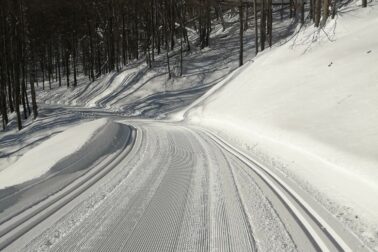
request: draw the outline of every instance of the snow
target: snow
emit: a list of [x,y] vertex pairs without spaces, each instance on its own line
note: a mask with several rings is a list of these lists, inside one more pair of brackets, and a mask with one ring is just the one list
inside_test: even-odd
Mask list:
[[[198,34],[193,30],[189,30],[189,39],[191,46],[191,52],[184,51],[183,66],[183,76],[180,76],[180,45],[176,42],[176,48],[169,53],[173,79],[168,80],[166,57],[164,51],[159,55],[155,54],[155,61],[151,70],[147,65],[143,55],[140,60],[134,60],[119,71],[100,76],[97,80],[91,83],[87,77],[79,76],[77,88],[66,88],[64,80],[61,88],[56,81],[52,83],[52,90],[43,90],[37,86],[37,98],[41,103],[58,105],[104,109],[130,117],[157,118],[164,118],[167,114],[189,105],[213,86],[221,81],[230,73],[238,67],[239,49],[239,23],[237,14],[229,12],[224,15],[227,28],[224,32],[220,21],[216,21],[212,29],[210,46],[201,50],[198,46]],[[253,34],[255,30],[251,26],[245,33],[245,61],[255,57]],[[277,28],[275,40],[293,32],[292,25],[295,21],[289,20],[274,22]]]
[[106,125],[107,121],[106,119],[99,119],[97,120],[80,124],[70,128],[65,131],[54,136],[27,152],[15,163],[5,169],[0,171],[0,189],[23,183],[39,177],[46,173],[60,161],[72,154],[79,151],[95,136],[97,131]]
[[[276,251],[285,248],[292,251],[302,247],[294,244],[282,221],[272,207],[270,201],[265,198],[264,193],[246,173],[247,168],[245,164],[228,153],[224,153],[217,144],[185,127],[158,122],[148,123],[124,120],[119,122],[132,124],[139,132],[131,149],[117,157],[118,161],[100,170],[107,170],[96,183],[73,200],[67,200],[60,210],[52,215],[41,215],[38,224],[41,228],[34,228],[23,237],[4,249],[4,251],[48,251],[97,250],[106,249],[110,251],[155,251],[159,250],[166,251],[175,250],[184,251],[206,249],[210,251],[254,251],[254,245],[260,250]],[[95,176],[85,175],[80,184],[87,184]],[[230,161],[237,169],[233,172],[228,165]],[[29,218],[35,223],[35,215]],[[247,216],[245,211],[255,214]],[[253,231],[248,223],[253,223]],[[297,227],[294,220],[291,224]],[[253,242],[252,235],[256,242],[256,246]]]
[[204,125],[247,150],[251,155],[299,183],[301,187],[308,191],[347,226],[355,231],[366,242],[378,247],[378,157],[378,101],[377,96],[378,84],[378,16],[377,1],[373,1],[367,9],[355,9],[351,6],[341,9],[337,18],[329,21],[324,29],[319,30],[313,27],[301,27],[287,44],[269,49],[226,78],[186,110],[176,114],[172,118],[185,118],[187,122]]
[[[238,18],[230,13],[226,14],[227,30],[218,24],[212,29],[212,46],[201,50],[195,48],[185,56],[184,77],[177,76],[179,58],[176,50],[170,53],[174,79],[167,80],[165,54],[156,57],[154,68],[149,70],[143,60],[133,62],[121,71],[102,76],[93,83],[81,76],[75,89],[59,88],[53,82],[53,90],[38,90],[39,102],[58,105],[42,105],[38,120],[28,122],[22,131],[10,130],[0,137],[0,160],[0,190],[6,197],[0,199],[0,246],[10,237],[17,237],[21,225],[4,232],[15,223],[33,223],[22,237],[10,245],[7,250],[73,250],[79,248],[97,250],[106,247],[111,250],[163,249],[170,250],[174,244],[180,250],[251,250],[256,244],[257,250],[268,251],[288,250],[310,251],[314,248],[309,238],[318,236],[320,243],[330,238],[322,238],[323,229],[336,232],[332,237],[352,231],[370,248],[378,250],[378,157],[378,118],[376,93],[378,88],[378,14],[376,0],[366,10],[352,4],[340,10],[337,18],[319,30],[311,26],[298,27],[291,39],[281,41],[238,69]],[[56,174],[37,186],[8,193],[7,187],[44,177],[57,166],[72,167],[69,175]],[[191,103],[188,108],[170,115],[171,119],[185,122],[179,123],[127,119],[112,123],[123,116],[160,118]],[[287,185],[279,187],[277,182],[265,183],[257,171],[256,164],[269,170],[268,174]],[[246,35],[246,61],[254,56],[253,28]],[[291,33],[292,23],[275,24],[278,39]],[[135,141],[129,141],[130,130],[124,123],[137,128]],[[316,226],[311,237],[307,236],[300,224],[308,222],[307,232]],[[359,239],[344,240],[349,236],[341,236],[341,240],[359,245]],[[195,43],[197,34],[190,32],[190,40]],[[84,123],[90,118],[112,117]],[[335,216],[345,226],[332,222]],[[313,218],[320,218],[325,222],[313,223]],[[304,209],[317,216],[310,218]],[[298,196],[287,196],[287,190]]]

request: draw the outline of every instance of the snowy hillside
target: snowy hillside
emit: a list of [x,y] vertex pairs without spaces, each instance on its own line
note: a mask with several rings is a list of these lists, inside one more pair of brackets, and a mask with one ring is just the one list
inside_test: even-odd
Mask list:
[[[105,126],[106,120],[99,120],[93,122],[73,127],[63,133],[61,133],[54,137],[42,143],[42,144],[23,155],[15,164],[8,167],[0,172],[0,189],[18,184],[33,179],[37,178],[49,171],[56,163],[71,154],[80,150],[95,134],[100,128]],[[55,151],[48,155],[44,154],[56,146],[60,146]],[[66,139],[72,139],[75,141],[66,141]]]
[[342,9],[336,19],[329,22],[324,29],[318,30],[312,27],[302,27],[291,40],[282,46],[277,46],[265,52],[234,73],[214,88],[187,110],[184,116],[187,121],[209,127],[225,138],[238,145],[269,167],[275,168],[298,183],[309,192],[330,211],[347,226],[355,231],[366,242],[378,248],[378,101],[378,6],[376,0],[369,8],[355,10],[354,6]]
[[378,251],[378,0],[333,1],[301,1],[289,6],[283,2],[217,1],[166,1],[162,4],[156,1],[41,1],[41,6],[31,1],[0,2],[0,36],[0,111],[3,127],[0,137],[0,251],[302,251]]
[[[79,77],[77,88],[68,88],[63,84],[60,88],[57,81],[52,83],[52,91],[46,86],[44,91],[41,84],[38,88],[38,100],[42,103],[104,109],[130,117],[156,118],[155,117],[163,118],[170,112],[180,109],[190,104],[202,95],[210,88],[224,79],[230,73],[238,67],[239,39],[239,23],[237,13],[229,12],[223,17],[227,27],[224,31],[218,20],[211,31],[211,45],[201,50],[195,46],[198,42],[198,34],[193,30],[189,28],[189,39],[191,46],[191,52],[184,51],[183,75],[179,76],[180,52],[178,46],[170,54],[170,61],[173,78],[168,79],[165,53],[157,55],[151,69],[147,66],[144,58],[140,60],[135,60],[118,72],[114,71],[109,74],[100,76],[96,81],[91,82],[83,75]],[[296,24],[295,20],[281,20],[277,18],[274,24],[277,30],[274,40],[275,42],[291,34]],[[249,27],[245,32],[244,38],[245,44],[245,60],[249,60],[255,56],[254,48],[253,27]]]

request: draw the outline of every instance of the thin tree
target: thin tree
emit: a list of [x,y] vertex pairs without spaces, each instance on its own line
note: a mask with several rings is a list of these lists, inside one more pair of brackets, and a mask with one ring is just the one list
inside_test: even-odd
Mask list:
[[244,31],[243,24],[243,4],[241,0],[240,0],[239,7],[239,19],[240,23],[239,40],[240,45],[239,62],[239,66],[242,66],[243,64],[243,49],[244,51],[243,44],[243,35]]

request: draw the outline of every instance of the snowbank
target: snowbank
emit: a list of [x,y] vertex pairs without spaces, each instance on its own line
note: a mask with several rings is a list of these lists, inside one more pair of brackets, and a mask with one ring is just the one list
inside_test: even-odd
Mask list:
[[376,0],[370,8],[354,10],[341,10],[336,20],[331,20],[323,30],[317,30],[312,27],[303,28],[287,43],[262,53],[258,57],[211,90],[184,115],[188,121],[208,126],[235,143],[240,144],[255,157],[297,181],[303,188],[309,191],[333,213],[369,243],[378,248],[378,98],[378,11]]
[[[102,128],[111,124],[105,118],[93,121],[80,124],[52,137],[29,151],[16,162],[4,170],[0,171],[0,189],[23,183],[25,182],[39,177],[46,173],[57,164],[75,153],[81,153],[89,144],[93,144],[99,138],[98,131]],[[108,146],[104,146],[105,149]]]

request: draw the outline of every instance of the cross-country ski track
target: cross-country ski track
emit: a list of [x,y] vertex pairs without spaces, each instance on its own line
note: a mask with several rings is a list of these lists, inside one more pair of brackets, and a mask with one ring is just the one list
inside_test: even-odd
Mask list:
[[142,120],[128,121],[120,119],[117,123],[122,124],[125,129],[122,134],[123,145],[107,157],[96,162],[91,169],[71,181],[57,192],[7,216],[0,216],[0,250],[9,251],[178,251],[369,251],[357,237],[344,227],[320,205],[289,179],[254,160],[207,129],[180,123],[168,123]]

